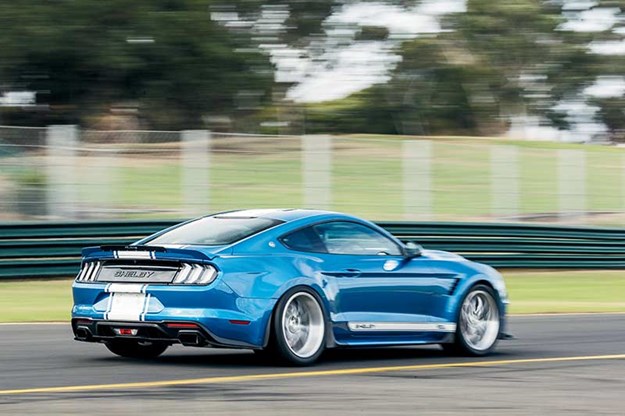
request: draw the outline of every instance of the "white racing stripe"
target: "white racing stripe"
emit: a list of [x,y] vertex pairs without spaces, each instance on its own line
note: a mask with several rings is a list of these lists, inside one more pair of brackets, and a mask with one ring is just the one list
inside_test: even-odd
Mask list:
[[[106,309],[104,313],[104,319],[106,320],[110,318],[108,318],[112,305],[113,294],[108,297],[108,303]],[[107,285],[110,286],[110,285],[111,284]]]
[[146,284],[116,283],[112,283],[106,286],[105,291],[111,293],[145,293],[147,286]]
[[145,299],[141,315],[140,314],[140,319],[141,321],[145,321],[145,316],[149,308],[149,307],[151,296],[152,295],[148,294]]
[[116,321],[139,321],[143,318],[143,313],[146,308],[148,298],[149,297],[142,293],[111,293],[109,311],[106,316],[106,319]]
[[106,286],[106,291],[110,293],[109,302],[104,317],[105,320],[135,321],[143,321],[148,308],[150,295],[145,295],[148,284],[135,284],[113,283]]
[[456,324],[451,322],[442,322],[438,323],[426,322],[348,322],[349,331],[358,332],[396,331],[415,332],[454,332],[456,329]]

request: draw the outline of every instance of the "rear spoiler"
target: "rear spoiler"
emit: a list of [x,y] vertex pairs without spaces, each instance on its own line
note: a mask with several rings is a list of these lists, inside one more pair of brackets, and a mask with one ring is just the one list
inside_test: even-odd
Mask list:
[[159,246],[131,245],[105,245],[98,247],[103,251],[146,251],[165,252],[168,250],[164,247]]
[[200,261],[211,260],[217,256],[212,253],[207,253],[201,250],[185,248],[169,248],[158,246],[132,245],[125,246],[121,245],[105,245],[97,247],[87,247],[82,250],[82,255],[85,260],[90,259],[124,259],[185,260],[191,260]]

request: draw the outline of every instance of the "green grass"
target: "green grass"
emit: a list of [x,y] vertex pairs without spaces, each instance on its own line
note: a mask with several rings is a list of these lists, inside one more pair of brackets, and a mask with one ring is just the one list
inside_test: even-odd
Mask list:
[[[510,314],[580,312],[625,312],[625,271],[568,271],[546,272],[504,272],[511,302]],[[53,280],[51,281],[21,281],[0,283],[0,322],[51,321],[63,321],[69,319],[71,304],[71,280]]]
[[71,292],[72,280],[49,280],[47,281],[28,281],[0,282],[0,322],[56,321],[69,320],[72,305]]
[[503,272],[509,293],[510,299],[510,313],[524,314],[529,313],[600,312],[625,312],[625,271],[569,271],[547,272]]

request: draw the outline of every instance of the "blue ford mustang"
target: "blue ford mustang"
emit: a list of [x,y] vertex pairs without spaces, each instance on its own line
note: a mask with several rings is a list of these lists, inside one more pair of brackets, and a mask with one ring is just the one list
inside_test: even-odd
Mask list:
[[470,261],[451,253],[422,249],[414,243],[405,244],[374,224],[349,215],[323,211],[292,209],[270,209],[227,212],[199,218],[162,231],[128,246],[103,246],[84,249],[82,267],[73,285],[72,326],[76,340],[104,343],[110,351],[124,357],[147,358],[159,356],[172,344],[200,347],[246,348],[290,364],[304,365],[313,363],[326,348],[342,347],[439,344],[451,352],[472,355],[484,355],[492,351],[504,330],[507,295],[502,277],[492,267]]

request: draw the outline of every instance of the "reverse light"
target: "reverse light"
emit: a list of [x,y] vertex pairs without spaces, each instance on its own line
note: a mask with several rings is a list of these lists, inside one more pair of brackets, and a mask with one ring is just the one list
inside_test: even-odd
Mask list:
[[178,273],[172,284],[189,285],[206,285],[214,281],[217,275],[217,271],[212,265],[188,264],[185,263]]

